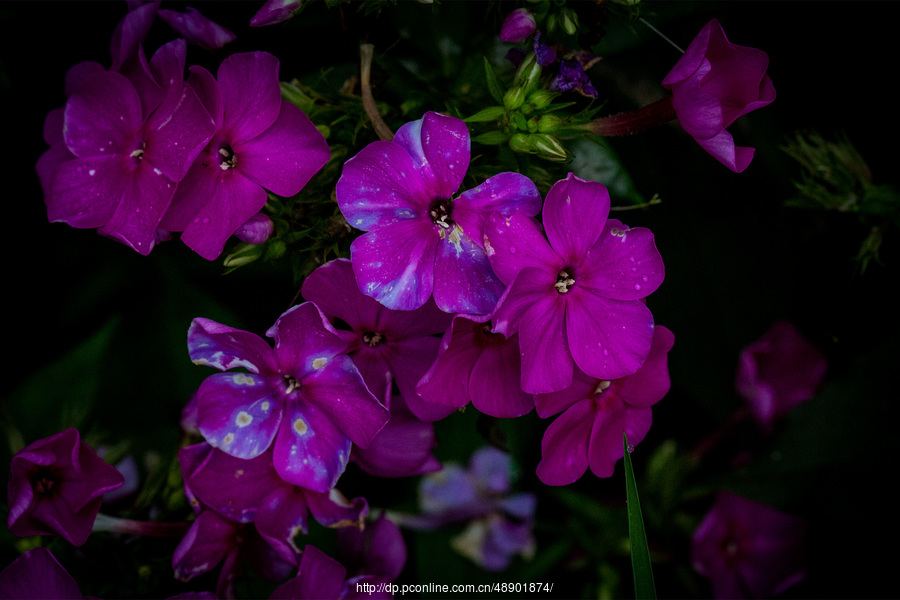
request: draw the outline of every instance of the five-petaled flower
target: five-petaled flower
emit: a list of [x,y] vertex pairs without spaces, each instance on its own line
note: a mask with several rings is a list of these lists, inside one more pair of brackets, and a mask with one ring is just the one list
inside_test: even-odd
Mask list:
[[18,536],[45,535],[60,535],[73,545],[82,546],[89,536],[100,508],[103,494],[122,485],[125,479],[114,467],[106,463],[81,439],[78,430],[72,428],[30,444],[12,457],[8,490],[8,526],[11,533]]
[[374,141],[346,163],[336,188],[337,203],[350,226],[369,232],[354,240],[351,246],[352,265],[360,290],[391,309],[410,310],[423,306],[432,294],[438,307],[445,312],[490,313],[502,293],[503,285],[494,274],[484,251],[482,242],[484,221],[489,213],[496,210],[507,216],[517,211],[529,216],[536,214],[540,206],[540,196],[533,182],[519,173],[501,173],[454,197],[467,171],[470,157],[470,139],[466,124],[461,120],[429,111],[423,118],[406,124],[397,131],[392,142]]
[[672,103],[680,124],[703,148],[732,171],[743,172],[753,158],[754,148],[736,147],[732,136],[726,130],[738,117],[769,104],[775,99],[775,90],[767,74],[768,56],[762,50],[733,44],[728,40],[718,20],[714,19],[704,27],[687,48],[684,54],[662,81],[662,85],[673,92]]
[[274,442],[274,466],[280,477],[292,484],[320,492],[329,492],[346,467],[352,443],[365,448],[388,421],[389,412],[367,389],[358,370],[346,353],[346,343],[313,303],[308,302],[293,307],[281,316],[266,334],[275,339],[274,349],[257,335],[201,318],[193,320],[188,335],[189,354],[196,364],[208,365],[224,371],[241,366],[250,372],[229,372],[212,375],[204,381],[197,393],[197,421],[200,432],[210,444],[235,457],[249,459],[260,455]]
[[653,317],[642,299],[658,288],[664,278],[664,266],[651,232],[644,228],[628,228],[619,221],[607,218],[610,206],[608,191],[602,184],[583,180],[570,173],[567,178],[556,183],[548,194],[542,210],[546,239],[535,221],[521,214],[492,214],[485,228],[485,243],[492,266],[502,281],[509,285],[494,314],[494,330],[510,335],[518,331],[522,362],[522,389],[531,393],[544,393],[562,390],[571,384],[575,365],[590,376],[610,380],[630,375],[642,365],[650,349],[654,326]]

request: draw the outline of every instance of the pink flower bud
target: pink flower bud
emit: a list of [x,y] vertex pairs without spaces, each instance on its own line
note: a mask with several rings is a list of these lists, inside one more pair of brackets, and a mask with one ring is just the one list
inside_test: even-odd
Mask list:
[[518,8],[508,14],[501,28],[500,36],[500,40],[504,42],[522,42],[536,31],[536,23],[533,15],[526,8]]

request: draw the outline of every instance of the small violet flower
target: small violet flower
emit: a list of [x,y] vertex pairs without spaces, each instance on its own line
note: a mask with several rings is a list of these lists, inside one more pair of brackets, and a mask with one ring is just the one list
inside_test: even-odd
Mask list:
[[507,215],[519,212],[529,216],[536,214],[540,206],[540,196],[533,182],[518,173],[500,173],[479,186],[454,197],[466,173],[470,157],[470,140],[467,126],[461,120],[429,111],[423,118],[402,126],[391,141],[374,141],[346,163],[336,188],[337,204],[350,225],[367,232],[352,242],[351,249],[352,265],[360,290],[391,309],[410,310],[420,307],[433,295],[437,306],[445,312],[490,313],[503,290],[503,285],[494,274],[484,251],[482,238],[484,221],[492,210]]
[[439,355],[429,370],[420,380],[416,389],[420,396],[429,401],[457,408],[464,406],[470,401],[481,413],[500,418],[509,418],[521,416],[531,411],[534,406],[533,395],[522,391],[520,384],[521,378],[521,362],[517,333],[508,338],[504,334],[492,332],[488,317],[457,314],[454,318],[441,343]]
[[502,42],[512,42],[517,43],[523,41],[536,31],[536,22],[532,13],[527,8],[517,8],[509,13],[502,24],[499,37]]
[[329,492],[346,467],[352,443],[365,448],[388,421],[389,412],[367,389],[358,370],[346,353],[346,342],[327,321],[315,304],[308,302],[291,308],[281,316],[266,334],[275,339],[274,349],[256,335],[201,318],[193,321],[188,333],[188,343],[191,359],[197,364],[208,365],[224,371],[241,366],[250,372],[218,373],[206,379],[197,391],[197,424],[207,442],[236,458],[250,459],[260,455],[274,442],[274,466],[280,477],[292,484],[320,492]]
[[610,381],[586,376],[577,368],[571,387],[559,392],[536,395],[535,400],[538,414],[545,418],[565,410],[546,430],[542,443],[542,459],[537,468],[537,475],[546,485],[568,485],[582,476],[589,466],[596,477],[612,477],[616,462],[624,456],[622,432],[626,433],[629,444],[636,445],[643,440],[650,428],[652,416],[650,407],[664,397],[670,386],[667,364],[667,354],[674,342],[674,336],[666,327],[658,326],[654,330],[653,341],[646,361],[634,374]]
[[573,90],[587,97],[597,98],[599,94],[586,73],[583,64],[576,58],[571,59],[565,59],[560,62],[559,72],[551,81],[548,89],[555,91],[568,91]]
[[330,158],[330,151],[324,138],[302,111],[290,102],[282,100],[278,78],[279,60],[265,51],[230,55],[221,63],[216,79],[202,67],[192,66],[188,84],[196,91],[215,121],[215,131],[208,144],[199,154],[180,184],[161,226],[168,231],[182,231],[181,240],[205,259],[214,260],[223,250],[226,240],[249,219],[260,212],[267,200],[266,189],[283,196],[296,195]]
[[492,214],[485,227],[485,246],[496,275],[509,286],[494,313],[494,330],[509,335],[518,332],[522,361],[521,389],[530,393],[545,393],[563,390],[571,384],[575,365],[587,374],[600,379],[613,380],[632,374],[642,365],[650,349],[654,326],[652,315],[642,299],[658,288],[664,277],[664,267],[651,232],[644,228],[628,228],[617,220],[607,218],[610,206],[608,191],[602,184],[583,180],[570,173],[567,178],[556,183],[549,192],[543,207],[543,221],[547,238],[535,221],[521,214]]
[[17,536],[46,535],[59,535],[75,546],[82,546],[89,536],[100,508],[103,494],[124,484],[124,478],[116,469],[99,458],[95,452],[81,440],[78,430],[73,428],[34,442],[15,454],[11,461],[8,488],[8,525],[10,533]]
[[46,547],[36,547],[24,553],[0,572],[0,598],[9,599],[52,600],[80,600],[84,597],[77,583]]
[[736,147],[732,136],[726,130],[738,117],[769,104],[775,99],[775,90],[766,72],[769,63],[766,53],[758,49],[731,44],[717,19],[713,19],[700,32],[689,45],[683,55],[662,81],[662,85],[673,92],[672,103],[678,119],[684,129],[708,152],[731,170],[739,173],[746,169],[753,157],[754,148]]
[[808,520],[727,492],[720,492],[712,508],[695,532],[692,541],[692,562],[697,572],[711,580],[714,599],[774,598],[806,577],[806,561],[804,551],[804,540],[808,527]]
[[749,345],[741,352],[735,383],[736,389],[748,404],[754,418],[763,430],[772,432],[775,419],[783,417],[798,405],[814,396],[820,385],[827,369],[827,360],[816,346],[804,338],[797,328],[789,322],[782,321],[775,324],[757,341]]

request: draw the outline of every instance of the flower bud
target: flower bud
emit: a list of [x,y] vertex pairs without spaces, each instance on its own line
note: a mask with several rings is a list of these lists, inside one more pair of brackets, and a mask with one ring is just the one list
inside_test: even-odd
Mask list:
[[522,42],[536,30],[536,25],[535,18],[527,8],[518,8],[509,13],[503,23],[499,37],[502,42]]
[[526,97],[525,90],[520,87],[513,87],[505,93],[503,100],[504,105],[509,112],[517,109],[523,105]]
[[560,142],[554,137],[547,134],[540,133],[531,135],[529,142],[531,146],[535,149],[534,152],[546,160],[557,162],[563,162],[568,160],[568,154]]
[[262,244],[274,233],[274,223],[266,214],[259,213],[249,219],[235,231],[235,236],[243,242],[250,244]]
[[531,106],[533,110],[540,110],[549,106],[558,95],[558,93],[550,90],[536,90],[527,98],[527,104]]
[[513,88],[522,88],[526,95],[533,91],[541,74],[542,69],[535,54],[531,54],[522,62],[515,75]]
[[233,252],[226,256],[223,262],[223,266],[230,269],[234,269],[254,262],[262,256],[265,250],[265,246],[261,244],[240,243]]
[[563,29],[568,35],[574,35],[577,33],[578,25],[578,19],[576,14],[570,9],[564,9],[560,14],[560,22]]

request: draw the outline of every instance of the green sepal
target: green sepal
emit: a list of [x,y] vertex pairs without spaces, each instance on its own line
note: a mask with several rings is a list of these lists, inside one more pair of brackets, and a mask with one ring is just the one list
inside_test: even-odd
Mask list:
[[505,110],[503,106],[491,106],[480,111],[464,119],[465,122],[484,122],[497,121],[505,114]]

